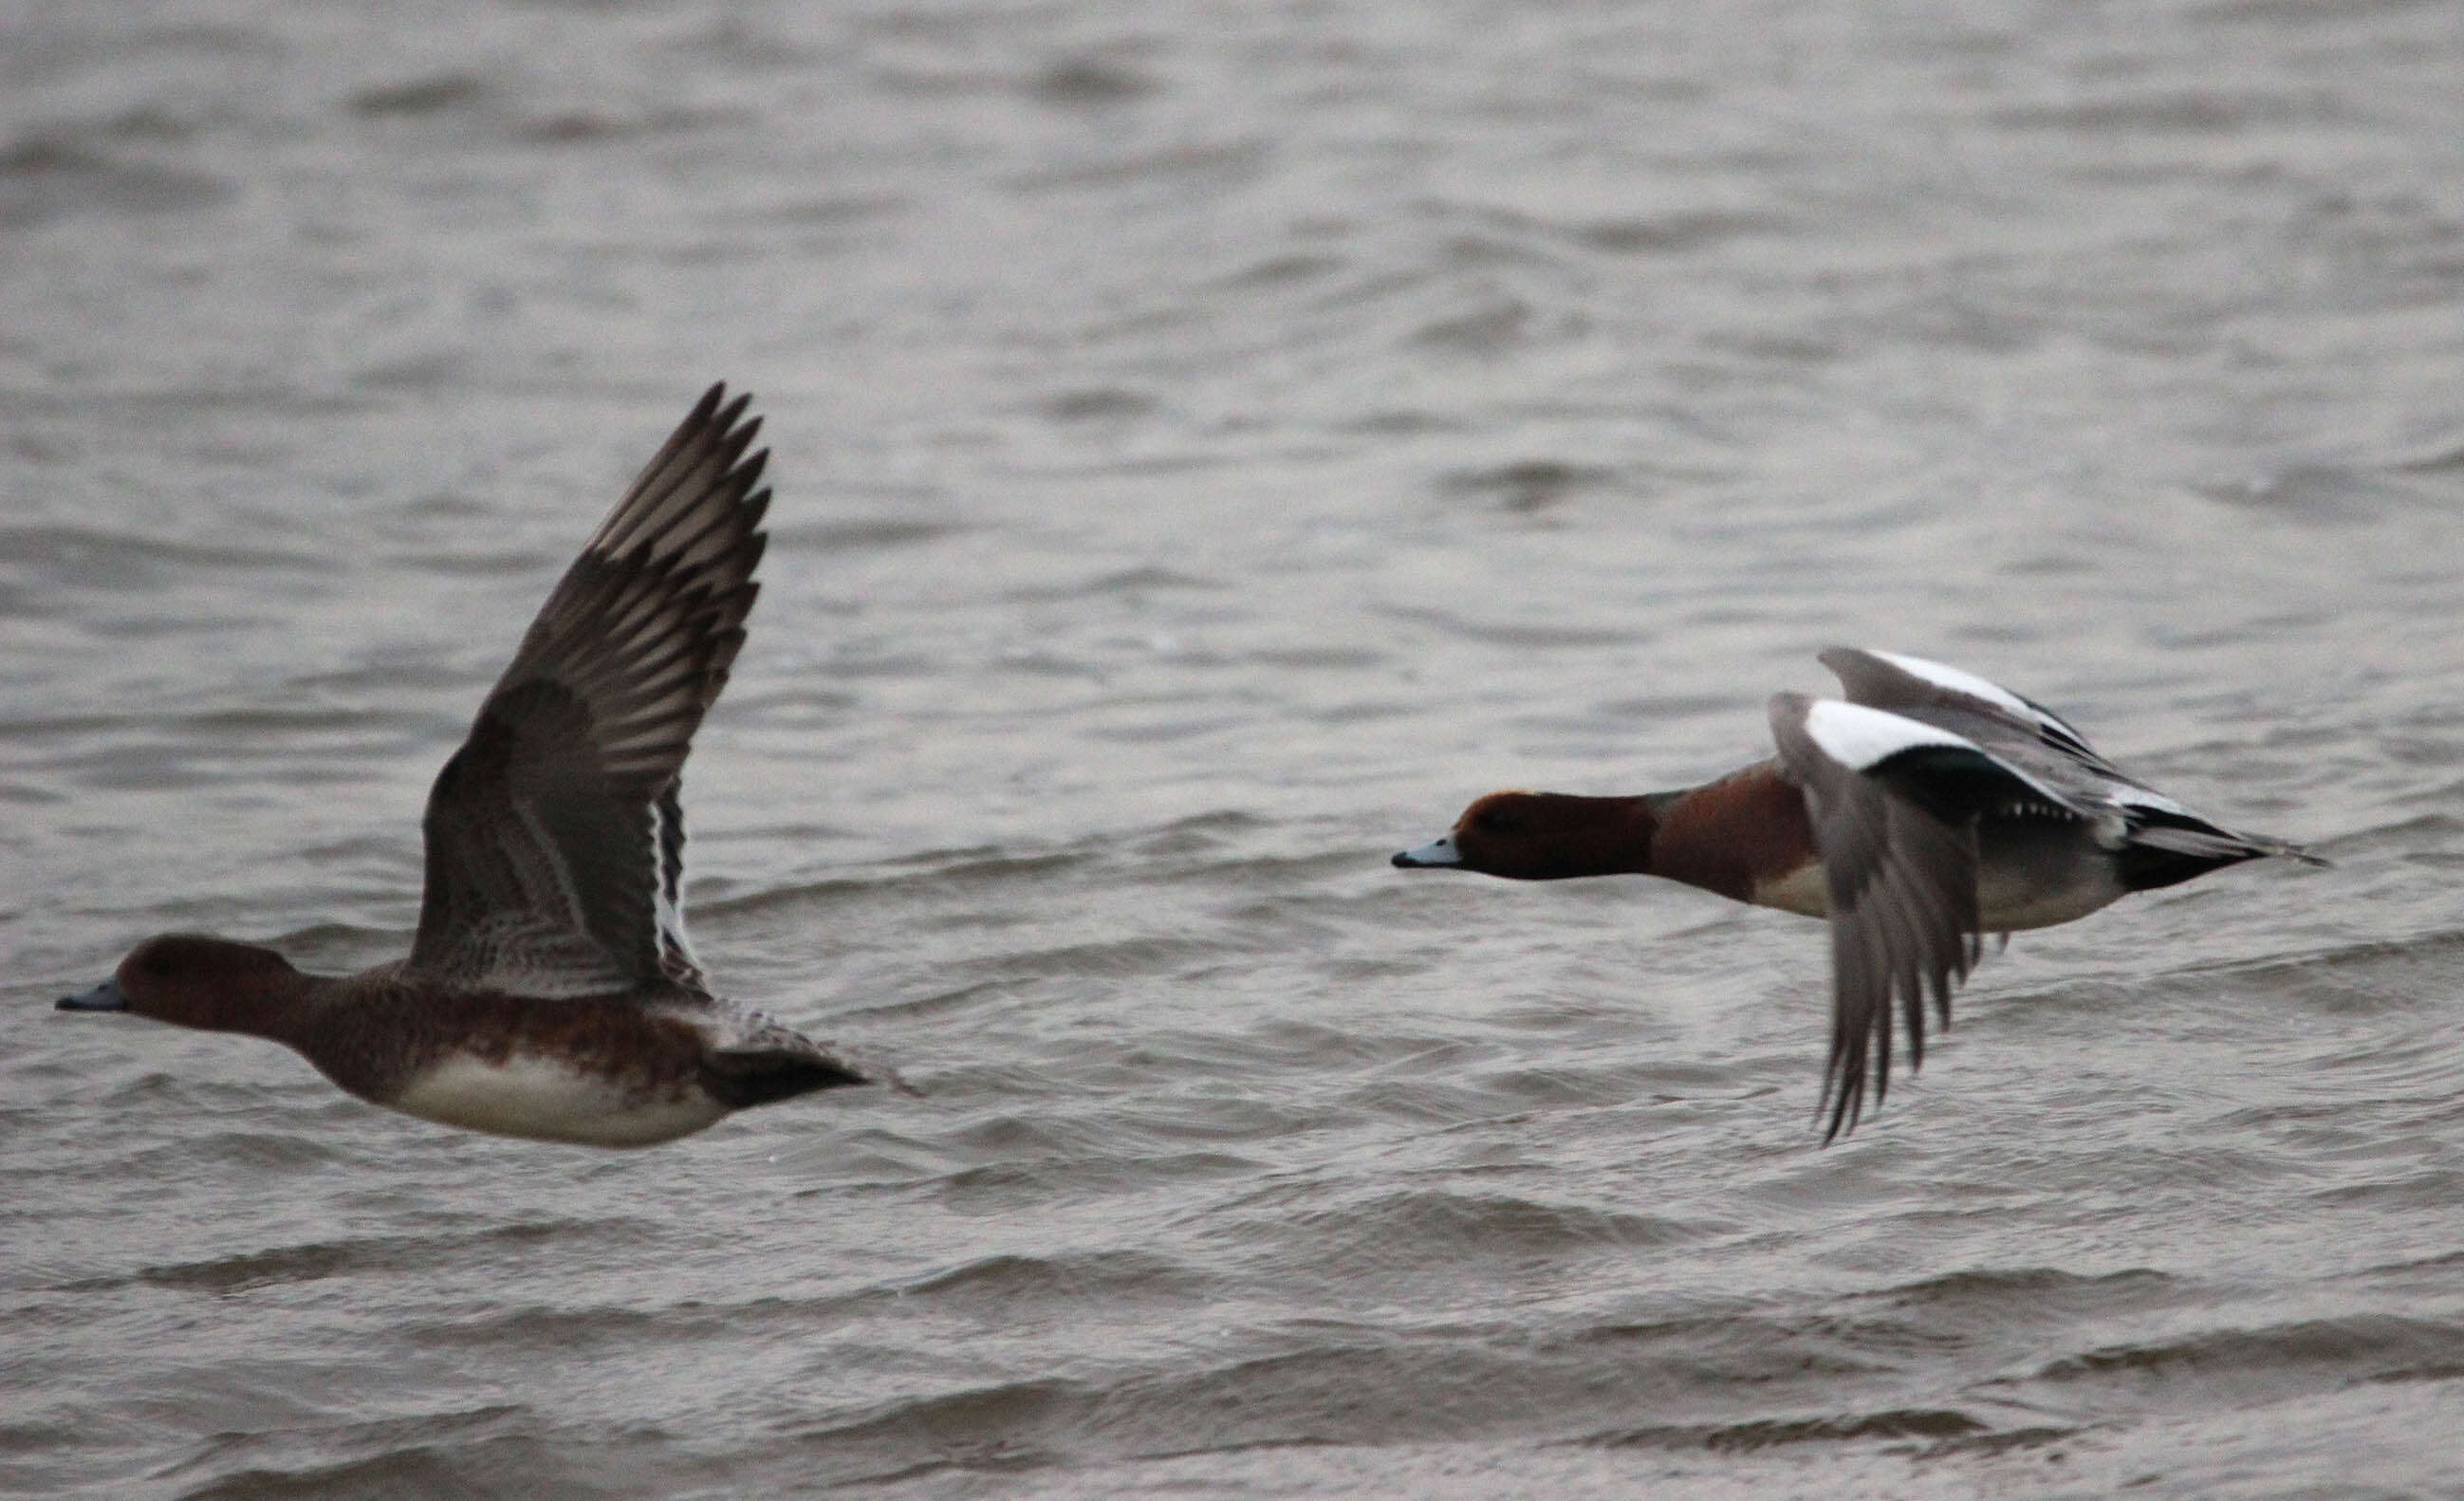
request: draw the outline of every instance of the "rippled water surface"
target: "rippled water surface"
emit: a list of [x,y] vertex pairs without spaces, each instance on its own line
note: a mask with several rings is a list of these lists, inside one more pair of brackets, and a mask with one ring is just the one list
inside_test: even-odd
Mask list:
[[[50,1495],[1229,1494],[2453,1494],[2464,1490],[2464,19],[2448,4],[1673,5],[266,5],[207,2],[0,8],[0,1490]],[[898,1064],[924,1095],[848,1092],[744,1115],[679,1145],[616,1156],[457,1134],[358,1105],[270,1045],[49,1009],[150,931],[220,930],[339,969],[401,953],[416,913],[424,791],[570,551],[693,395],[720,376],[758,391],[781,487],[754,635],[689,770],[698,948],[731,993]],[[1827,684],[1812,653],[1842,640],[1947,658],[2061,708],[2121,762],[2227,821],[2312,842],[2335,869],[2242,868],[2017,941],[1979,972],[1947,1041],[1851,1141],[1822,1151],[1812,1124],[1829,981],[1818,925],[1639,878],[1526,887],[1386,867],[1493,785],[1613,792],[1683,784],[1766,753],[1765,696]]]

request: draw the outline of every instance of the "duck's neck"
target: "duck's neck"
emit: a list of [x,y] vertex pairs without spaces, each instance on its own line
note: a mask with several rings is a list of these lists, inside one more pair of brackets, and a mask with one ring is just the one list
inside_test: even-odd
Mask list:
[[210,1008],[198,1018],[172,1018],[207,1029],[243,1034],[297,1047],[323,999],[321,991],[333,982],[327,978],[288,970],[227,988],[215,997]]

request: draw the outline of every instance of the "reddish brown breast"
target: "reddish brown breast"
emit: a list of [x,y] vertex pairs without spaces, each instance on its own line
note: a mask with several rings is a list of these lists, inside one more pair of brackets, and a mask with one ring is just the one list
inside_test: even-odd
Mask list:
[[1749,766],[1722,779],[1671,796],[1659,809],[1660,826],[1652,842],[1650,873],[1691,884],[1741,901],[1754,901],[1757,888],[1778,883],[1819,859],[1801,790],[1783,776],[1775,760]]
[[282,1038],[344,1090],[379,1104],[389,1103],[409,1078],[451,1052],[499,1065],[518,1051],[561,1061],[580,1072],[598,1075],[632,1094],[660,1097],[684,1090],[697,1078],[704,1042],[693,1026],[631,995],[544,999],[423,989],[395,980],[386,967],[343,979],[300,1034]]

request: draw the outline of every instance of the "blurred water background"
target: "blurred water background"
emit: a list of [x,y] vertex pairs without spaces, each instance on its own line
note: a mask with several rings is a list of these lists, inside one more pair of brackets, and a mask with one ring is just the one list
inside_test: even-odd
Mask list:
[[[16,3],[0,6],[0,1491],[78,1496],[1189,1495],[2413,1495],[2464,1493],[2464,10],[2405,0],[1921,4],[878,3]],[[745,1115],[684,1144],[621,1157],[460,1135],[357,1105],[273,1046],[49,1010],[154,930],[218,930],[337,969],[401,953],[416,913],[425,789],[579,539],[708,381],[758,391],[780,488],[754,634],[688,772],[697,946],[730,993],[898,1064],[924,1097],[851,1092]],[[1765,696],[1829,686],[1812,653],[1838,641],[1942,657],[2056,705],[2125,765],[2228,822],[2314,842],[2334,871],[2246,867],[2018,940],[1979,972],[1947,1041],[1851,1141],[1820,1151],[1813,1121],[1829,977],[1819,926],[1641,879],[1526,887],[1386,868],[1494,785],[1617,792],[1683,784],[1766,754]]]

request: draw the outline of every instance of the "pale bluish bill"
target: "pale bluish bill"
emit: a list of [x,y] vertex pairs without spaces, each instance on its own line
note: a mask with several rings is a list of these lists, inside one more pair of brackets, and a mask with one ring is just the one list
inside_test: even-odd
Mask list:
[[1395,855],[1391,861],[1395,866],[1404,868],[1459,866],[1462,862],[1449,835]]

